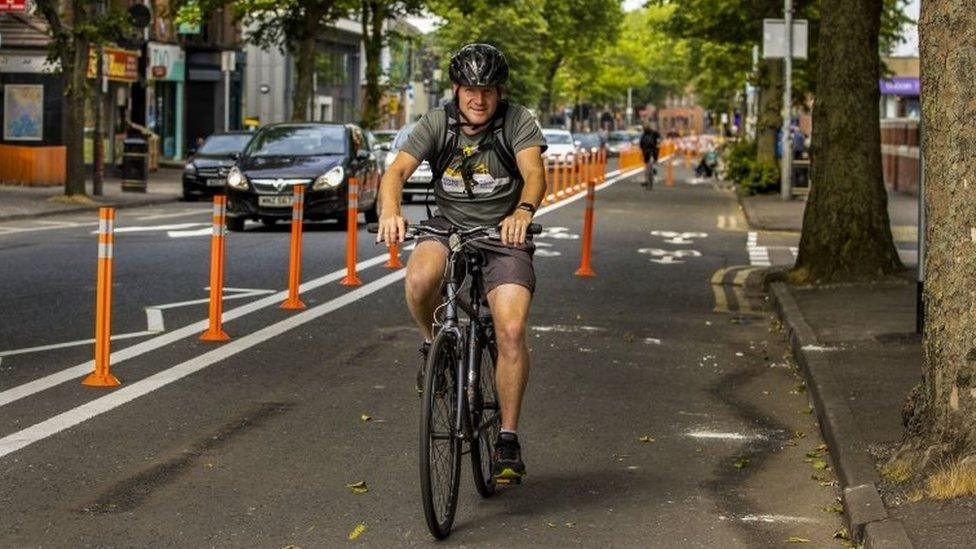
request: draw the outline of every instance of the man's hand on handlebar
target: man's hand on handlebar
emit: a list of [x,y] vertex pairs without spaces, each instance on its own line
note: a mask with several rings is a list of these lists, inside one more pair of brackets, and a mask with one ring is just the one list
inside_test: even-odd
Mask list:
[[376,243],[383,242],[388,246],[404,242],[406,230],[406,221],[399,211],[395,212],[383,213],[379,219]]
[[529,225],[532,223],[533,214],[523,209],[516,209],[514,213],[503,220],[500,226],[500,236],[501,242],[505,245],[521,245],[525,243]]

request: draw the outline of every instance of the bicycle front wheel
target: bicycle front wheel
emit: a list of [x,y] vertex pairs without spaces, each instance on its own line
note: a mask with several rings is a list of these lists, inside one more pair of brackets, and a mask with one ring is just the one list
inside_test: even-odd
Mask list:
[[473,477],[476,488],[480,495],[485,498],[491,497],[495,491],[496,485],[493,475],[493,464],[494,444],[497,439],[501,425],[500,409],[496,387],[496,370],[497,350],[494,342],[490,339],[479,351],[479,368],[478,383],[471,405],[473,428],[477,434],[472,440],[470,449]]
[[436,539],[444,539],[450,534],[455,514],[459,488],[461,453],[461,440],[456,430],[458,410],[458,397],[456,369],[462,350],[458,336],[448,331],[441,331],[434,340],[429,351],[424,383],[420,439],[420,464],[421,494],[426,521],[430,532]]

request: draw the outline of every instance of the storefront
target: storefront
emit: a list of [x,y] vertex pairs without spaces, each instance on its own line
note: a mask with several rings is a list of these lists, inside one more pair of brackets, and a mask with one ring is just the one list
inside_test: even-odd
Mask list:
[[147,47],[145,115],[148,129],[159,136],[159,154],[165,159],[178,160],[184,158],[184,112],[185,54],[182,48],[177,45],[150,42]]
[[[131,118],[131,85],[139,79],[138,69],[140,52],[112,47],[103,47],[102,122],[104,160],[106,165],[117,163],[121,158],[120,146],[128,128],[128,123]],[[95,133],[96,105],[93,99],[86,102],[84,149],[84,160],[86,164],[92,164],[94,159],[94,139]],[[88,77],[94,80],[97,76],[97,67],[98,53],[95,47],[90,50]]]
[[888,80],[880,80],[881,104],[881,114],[884,119],[901,118],[916,119],[920,118],[920,82],[918,77],[912,76],[895,76]]
[[47,62],[45,51],[0,51],[0,159],[0,181],[30,185],[62,185],[65,178],[64,162],[65,156],[61,123],[63,99],[63,87],[57,66]]
[[243,116],[242,109],[244,58],[243,52],[235,50],[222,50],[200,47],[188,48],[187,62],[186,141],[190,145],[216,132],[241,129]]

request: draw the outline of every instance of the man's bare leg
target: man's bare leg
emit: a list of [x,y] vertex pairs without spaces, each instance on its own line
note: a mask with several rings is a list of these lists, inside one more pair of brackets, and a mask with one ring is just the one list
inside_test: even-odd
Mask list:
[[501,428],[507,431],[517,431],[522,400],[527,382],[529,370],[529,354],[525,339],[525,329],[532,296],[528,289],[518,284],[503,284],[492,290],[487,296],[492,314],[498,351],[496,382],[502,421]]
[[411,254],[407,262],[405,288],[408,307],[426,342],[432,338],[432,326],[434,313],[441,301],[441,289],[447,258],[447,249],[439,242],[427,240],[418,244],[416,248]]

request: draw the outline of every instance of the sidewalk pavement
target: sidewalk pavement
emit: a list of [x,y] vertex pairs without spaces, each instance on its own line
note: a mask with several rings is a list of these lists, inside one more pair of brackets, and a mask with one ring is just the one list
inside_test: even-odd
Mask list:
[[[783,201],[779,195],[765,194],[750,196],[739,196],[739,200],[750,224],[755,229],[762,230],[800,232],[807,198],[804,194],[789,201]],[[888,192],[888,208],[892,226],[896,239],[901,236],[907,239],[917,234],[918,208],[918,197],[896,192]]]
[[101,196],[92,196],[92,184],[90,180],[86,183],[88,197],[63,197],[64,189],[63,185],[44,187],[0,185],[0,221],[8,221],[86,211],[108,206],[118,208],[151,205],[178,201],[182,195],[181,170],[164,168],[149,174],[146,193],[122,192],[120,178],[106,177]]
[[[976,534],[975,499],[963,499],[948,501],[909,501],[903,488],[882,481],[878,470],[902,439],[901,411],[911,388],[921,380],[922,340],[915,332],[916,286],[910,270],[902,277],[879,283],[820,287],[797,287],[774,281],[769,288],[774,305],[788,331],[793,356],[804,374],[833,463],[844,490],[844,509],[852,535],[869,547],[972,547]],[[741,197],[743,206],[754,229],[798,231],[801,225],[804,201],[783,202],[777,197]],[[889,194],[892,225],[914,223],[916,198]]]

